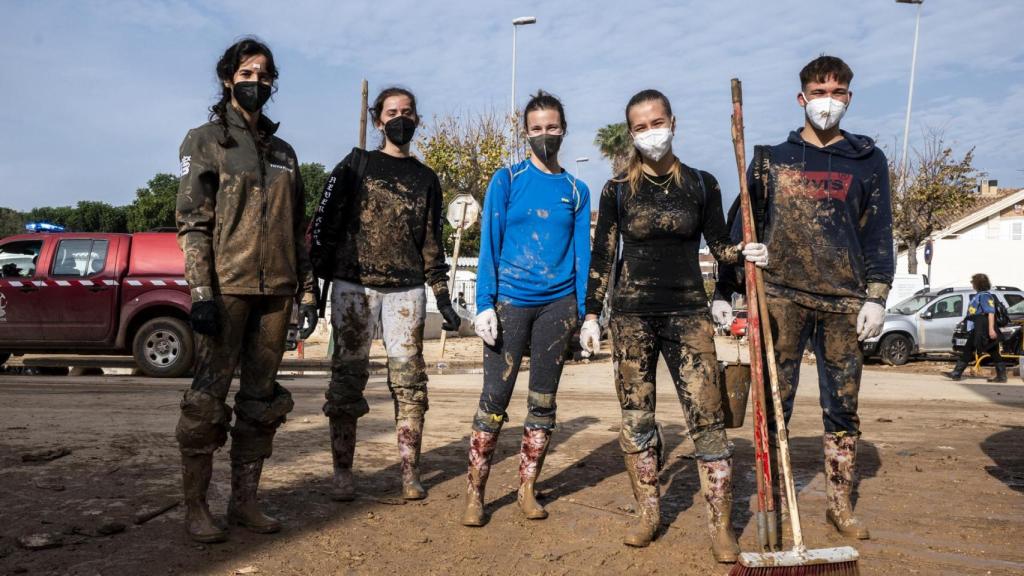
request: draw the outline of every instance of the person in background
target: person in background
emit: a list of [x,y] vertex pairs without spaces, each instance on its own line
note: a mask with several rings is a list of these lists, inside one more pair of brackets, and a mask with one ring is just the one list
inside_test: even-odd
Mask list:
[[968,332],[967,342],[956,365],[953,370],[944,374],[952,380],[960,380],[967,366],[974,363],[976,354],[988,354],[995,368],[996,376],[987,380],[993,383],[1007,383],[1006,365],[1001,355],[999,343],[1000,339],[996,316],[997,299],[991,292],[991,284],[987,275],[979,273],[972,276],[971,283],[976,293],[971,297],[965,321]]

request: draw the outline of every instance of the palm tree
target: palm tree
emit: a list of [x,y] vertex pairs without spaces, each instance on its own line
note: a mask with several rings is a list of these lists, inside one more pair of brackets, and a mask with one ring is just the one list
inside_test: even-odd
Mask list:
[[613,174],[618,174],[626,168],[633,146],[632,138],[625,122],[620,122],[600,128],[597,132],[594,142],[604,157],[611,161]]

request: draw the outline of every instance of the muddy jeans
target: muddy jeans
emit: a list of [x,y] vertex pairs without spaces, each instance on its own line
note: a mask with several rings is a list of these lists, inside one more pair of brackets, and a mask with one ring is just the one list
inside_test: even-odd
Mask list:
[[427,408],[427,378],[422,351],[426,296],[424,286],[389,288],[364,286],[335,278],[333,282],[331,299],[334,334],[334,351],[332,359],[332,374],[323,411],[329,417],[344,414],[359,418],[370,410],[363,393],[369,376],[369,356],[372,339],[379,323],[382,330],[385,347],[388,357],[388,385],[395,403],[396,417],[422,417]]
[[718,382],[717,358],[714,345],[712,321],[707,312],[691,315],[645,316],[612,313],[611,321],[616,388],[622,411],[620,445],[625,453],[637,453],[661,446],[655,419],[656,395],[656,373],[659,354],[663,356],[675,384],[691,436],[695,445],[697,459],[713,461],[729,457],[733,451],[725,432],[721,393]]
[[499,337],[494,347],[484,345],[484,381],[478,409],[473,426],[475,430],[496,433],[507,419],[506,410],[510,402],[524,353],[530,350],[529,391],[527,401],[528,413],[523,427],[551,430],[555,427],[556,406],[555,398],[569,341],[578,324],[578,313],[575,295],[569,295],[546,305],[535,307],[519,307],[500,302],[495,308],[499,323]]
[[195,333],[196,351],[193,383],[181,402],[181,415],[175,432],[182,453],[192,455],[212,453],[225,444],[232,414],[225,402],[235,370],[240,367],[240,385],[235,397],[234,412],[237,418],[232,430],[231,460],[245,462],[270,457],[274,433],[294,406],[289,392],[274,380],[283,355],[293,299],[286,296],[247,296],[217,295],[215,299],[220,309],[222,330],[215,337]]
[[[779,383],[785,417],[787,424],[792,414],[799,377],[800,367],[804,351],[809,341],[816,356],[820,403],[823,413],[824,430],[828,433],[859,435],[858,398],[863,362],[863,357],[857,334],[857,313],[840,313],[820,311],[800,305],[790,300],[769,295],[767,301],[779,375]],[[769,395],[766,404],[770,434],[774,436],[774,412]],[[769,374],[766,366],[765,375]]]

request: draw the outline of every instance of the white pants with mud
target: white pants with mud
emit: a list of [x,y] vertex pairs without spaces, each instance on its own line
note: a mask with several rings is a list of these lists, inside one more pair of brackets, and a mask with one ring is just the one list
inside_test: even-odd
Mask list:
[[332,451],[334,455],[335,481],[335,499],[348,500],[354,496],[351,473],[355,442],[355,420],[370,411],[363,393],[369,376],[369,356],[372,338],[380,326],[388,358],[388,385],[393,397],[399,449],[402,457],[403,495],[407,498],[422,498],[425,494],[419,482],[418,466],[424,415],[427,409],[427,378],[422,351],[426,296],[424,286],[389,288],[365,286],[335,279],[332,288],[332,320],[334,331],[334,351],[332,359],[332,374],[323,411],[331,420]]

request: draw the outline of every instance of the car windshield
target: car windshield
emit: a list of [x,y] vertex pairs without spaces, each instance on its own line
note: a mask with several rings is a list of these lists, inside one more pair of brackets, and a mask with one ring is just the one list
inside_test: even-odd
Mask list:
[[1010,314],[1024,314],[1024,299],[1016,304],[1008,308],[1007,311]]
[[891,307],[888,312],[892,314],[908,315],[916,313],[918,311],[934,298],[934,294],[925,294],[913,296]]

